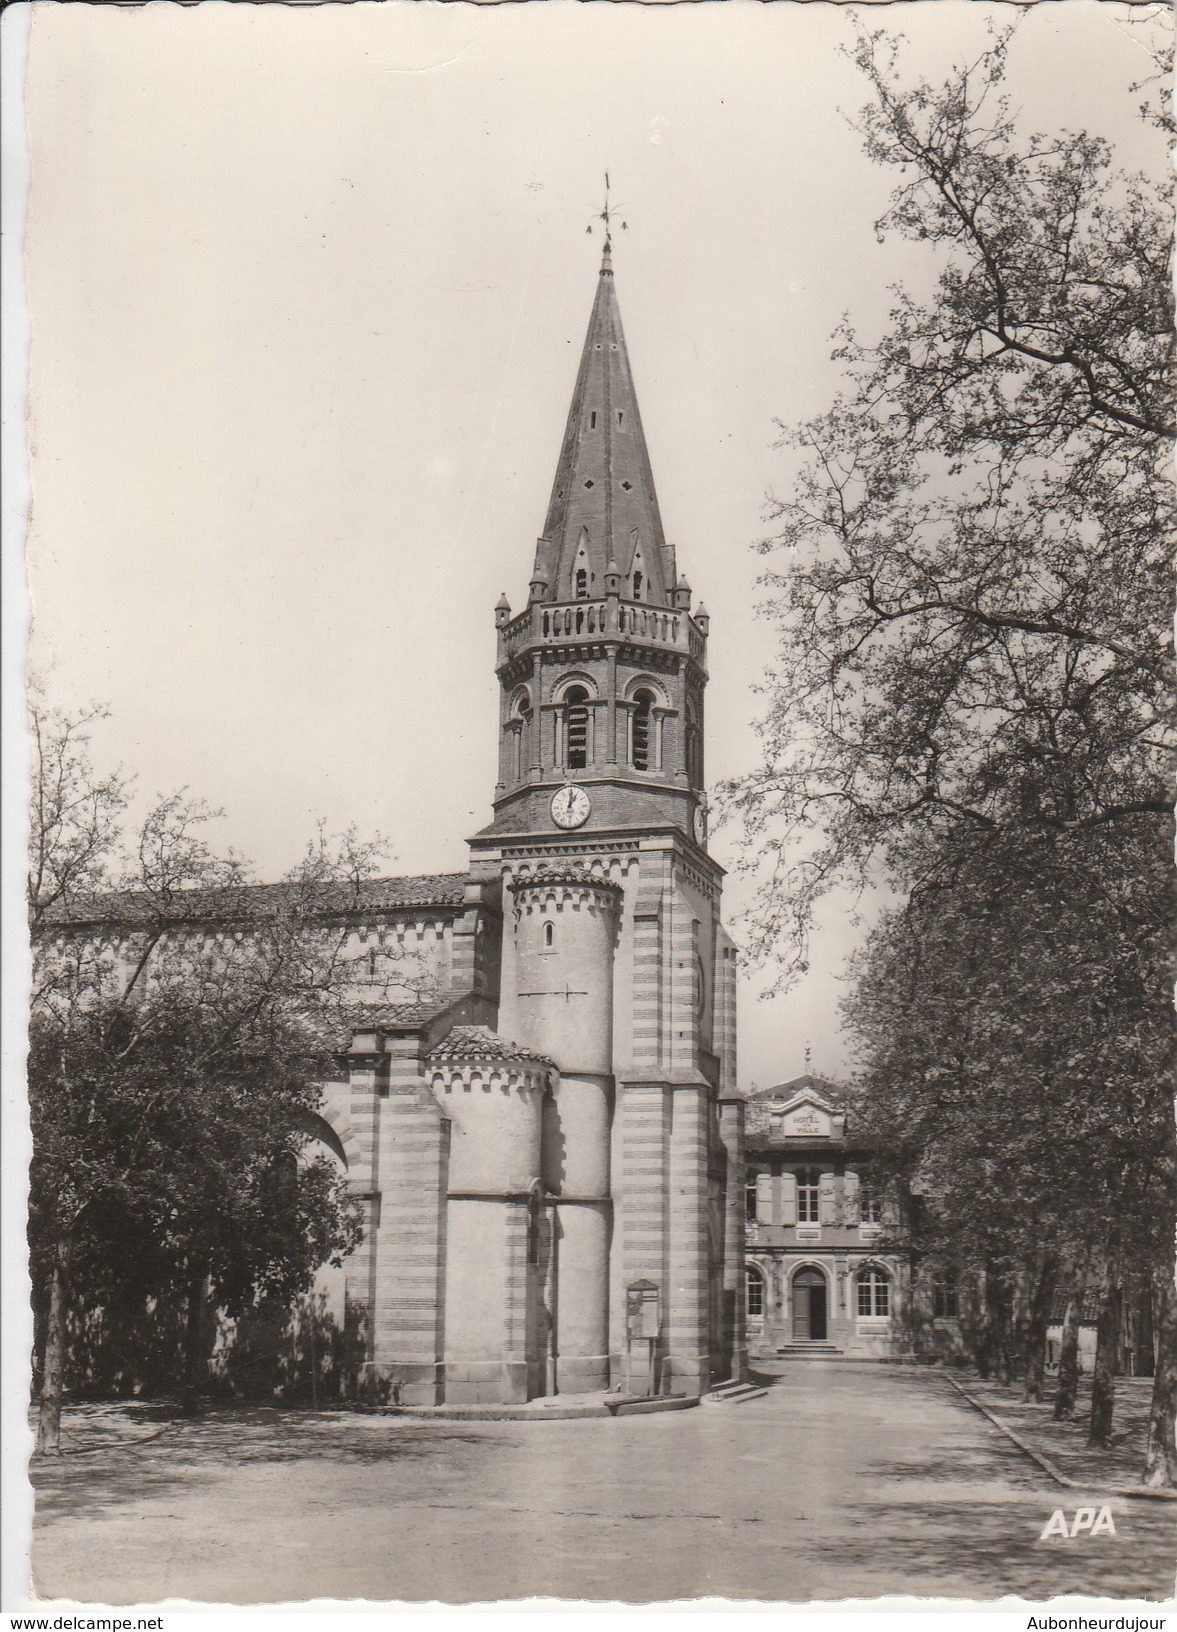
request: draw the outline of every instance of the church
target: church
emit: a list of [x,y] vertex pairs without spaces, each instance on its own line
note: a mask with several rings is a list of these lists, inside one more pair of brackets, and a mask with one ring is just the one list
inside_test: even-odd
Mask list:
[[606,243],[545,520],[520,611],[502,597],[494,611],[499,712],[498,775],[491,822],[470,839],[466,873],[370,881],[351,931],[358,957],[394,948],[429,970],[430,1000],[362,1008],[337,1080],[324,1085],[323,1132],[365,1211],[365,1237],[345,1266],[348,1315],[360,1318],[369,1388],[406,1405],[500,1402],[611,1390],[697,1395],[744,1369],[743,1102],[736,1089],[735,954],[720,917],[723,870],[708,856],[704,772],[708,623],[663,532]]

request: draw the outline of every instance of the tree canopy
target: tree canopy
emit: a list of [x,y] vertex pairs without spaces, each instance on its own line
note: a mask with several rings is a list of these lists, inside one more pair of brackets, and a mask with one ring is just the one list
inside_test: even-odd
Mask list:
[[1172,307],[1163,143],[1155,179],[1117,172],[1107,143],[1083,133],[1037,134],[1019,127],[1001,90],[1010,33],[940,86],[902,83],[901,44],[879,32],[860,41],[856,58],[875,95],[858,122],[869,155],[900,181],[878,231],[918,242],[937,269],[931,300],[896,290],[887,333],[873,346],[844,331],[837,352],[850,384],[831,410],[784,437],[808,456],[792,494],[774,501],[765,612],[781,629],[780,661],[768,681],[762,767],[728,790],[779,887],[760,898],[758,950],[802,960],[815,902],[825,890],[876,862],[903,885],[943,869],[946,839],[979,841],[1008,826],[1061,833],[1141,815],[1168,816],[1172,735],[1167,532],[1172,520]]
[[[35,1278],[49,1289],[41,1448],[56,1446],[67,1312],[72,1292],[84,1296],[88,1275],[137,1280],[155,1295],[176,1288],[189,1300],[193,1343],[207,1284],[221,1308],[239,1314],[265,1295],[286,1301],[307,1288],[317,1267],[354,1246],[359,1223],[344,1180],[324,1157],[306,1159],[311,1125],[338,1052],[349,1044],[356,975],[346,908],[373,868],[377,845],[319,834],[282,885],[251,892],[241,858],[216,856],[203,835],[215,812],[181,794],[158,801],[137,827],[127,827],[128,778],[95,776],[88,755],[89,716],[38,714],[34,721],[35,770],[28,904],[35,937],[28,1071],[33,1144],[30,1229]],[[424,977],[390,953],[376,989],[418,990]],[[364,957],[366,997],[374,997],[369,960]]]
[[[803,461],[791,494],[773,501],[765,613],[780,627],[780,662],[767,680],[762,765],[727,793],[745,821],[753,866],[770,870],[753,921],[756,950],[788,973],[803,967],[816,904],[833,885],[878,876],[892,898],[856,963],[846,1016],[863,1064],[857,1105],[882,1169],[907,1192],[914,1247],[971,1266],[1008,1317],[1013,1283],[1035,1287],[1039,1348],[1054,1278],[1067,1268],[1097,1277],[1108,1312],[1131,1274],[1155,1282],[1159,1363],[1149,1479],[1177,1483],[1173,1274],[1175,1203],[1171,994],[1173,675],[1169,546],[1173,517],[1173,315],[1167,143],[1157,139],[1155,176],[1125,173],[1107,142],[1084,131],[1036,132],[1014,113],[1003,88],[1016,26],[939,85],[905,79],[902,41],[878,31],[860,38],[855,57],[872,94],[857,122],[868,155],[897,178],[879,233],[911,241],[932,277],[929,295],[896,289],[885,334],[868,345],[846,326],[836,339],[847,388],[824,415],[784,433]],[[1107,1438],[1112,1314],[1102,1319],[1093,1436]]]

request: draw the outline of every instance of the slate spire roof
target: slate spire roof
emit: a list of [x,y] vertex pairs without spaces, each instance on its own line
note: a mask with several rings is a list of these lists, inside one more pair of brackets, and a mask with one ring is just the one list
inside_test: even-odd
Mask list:
[[[563,602],[577,599],[577,571],[587,573],[586,594],[593,598],[605,595],[605,575],[614,561],[622,578],[621,596],[669,608],[675,583],[674,552],[665,540],[621,320],[614,280],[610,242],[606,240],[595,296],[533,576],[543,579],[542,600]],[[640,591],[635,595],[634,572],[641,573]]]

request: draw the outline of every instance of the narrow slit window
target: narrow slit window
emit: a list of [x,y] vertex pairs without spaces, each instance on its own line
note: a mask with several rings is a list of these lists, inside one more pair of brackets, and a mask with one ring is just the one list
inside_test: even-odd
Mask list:
[[639,571],[635,571],[633,575],[633,600],[640,601],[642,596],[643,580],[643,574]]
[[576,572],[576,582],[575,586],[576,596],[579,599],[588,599],[588,577],[587,570],[583,568],[579,568]]
[[618,411],[618,424],[619,426],[623,425],[624,416],[623,411]]
[[547,949],[554,947],[554,925],[550,920],[543,925],[543,946]]
[[590,412],[590,429],[595,429],[596,427],[597,415],[595,411]]

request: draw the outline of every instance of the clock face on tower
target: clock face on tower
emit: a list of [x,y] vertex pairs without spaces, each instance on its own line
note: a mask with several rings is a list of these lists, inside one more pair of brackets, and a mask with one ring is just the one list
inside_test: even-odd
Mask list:
[[550,807],[553,820],[560,828],[571,829],[579,827],[588,819],[592,809],[590,797],[584,788],[574,784],[568,784],[558,789],[552,798]]

